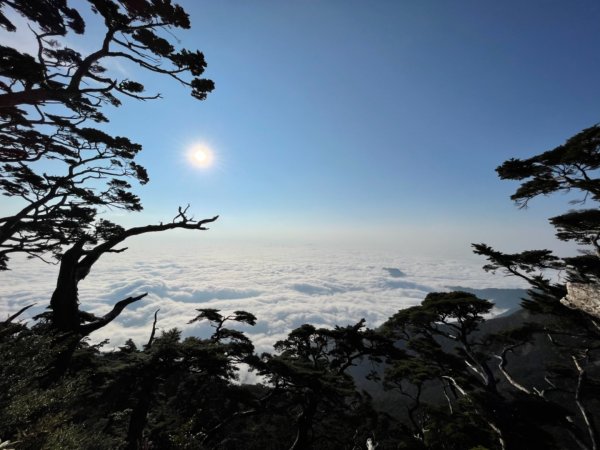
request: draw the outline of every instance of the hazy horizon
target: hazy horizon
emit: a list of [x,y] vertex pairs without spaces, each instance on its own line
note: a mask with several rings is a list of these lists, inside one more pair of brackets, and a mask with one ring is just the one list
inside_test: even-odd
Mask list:
[[[276,240],[299,242],[359,241],[417,251],[416,241],[424,252],[464,256],[470,252],[468,243],[484,241],[501,248],[520,248],[529,241],[538,248],[556,245],[547,218],[567,210],[568,197],[535,200],[527,211],[519,211],[509,199],[517,184],[499,180],[493,169],[510,157],[527,157],[559,145],[575,133],[597,122],[600,91],[600,32],[600,4],[591,0],[573,2],[513,1],[494,3],[463,0],[456,2],[267,2],[180,2],[190,15],[191,29],[176,31],[182,46],[203,51],[207,61],[206,76],[216,81],[216,88],[203,103],[193,99],[179,85],[144,72],[124,61],[110,61],[111,68],[126,78],[140,79],[150,93],[161,92],[162,100],[141,102],[130,99],[119,108],[105,107],[110,123],[100,126],[112,134],[123,135],[144,145],[137,161],[149,170],[150,184],[133,187],[146,209],[141,213],[124,215],[108,210],[106,217],[128,226],[171,220],[180,205],[189,204],[196,217],[222,216],[209,233],[216,239]],[[85,55],[97,47],[102,27],[85,5],[86,33],[82,36],[67,35],[65,41]],[[18,33],[0,32],[4,43],[33,52],[33,34],[23,25]],[[202,143],[211,153],[210,164],[198,165],[189,152]],[[2,197],[0,207],[8,215],[18,206]],[[24,24],[14,13],[10,18]]]

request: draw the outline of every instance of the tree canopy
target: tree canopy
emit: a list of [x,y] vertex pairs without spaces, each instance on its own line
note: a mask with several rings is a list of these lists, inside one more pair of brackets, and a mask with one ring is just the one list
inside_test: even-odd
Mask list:
[[[483,269],[490,271],[501,270],[510,275],[519,277],[530,283],[529,298],[523,301],[523,306],[536,315],[544,314],[543,324],[524,325],[516,334],[506,334],[499,339],[504,343],[499,356],[501,372],[513,387],[556,410],[568,404],[577,411],[578,421],[573,421],[572,410],[559,414],[561,425],[580,448],[597,448],[600,437],[585,394],[588,389],[594,390],[598,382],[598,364],[600,317],[594,314],[598,304],[600,255],[599,247],[598,204],[600,200],[600,180],[597,175],[600,164],[600,125],[595,125],[582,131],[555,148],[524,160],[516,159],[508,160],[496,169],[502,179],[517,180],[521,183],[511,198],[520,207],[526,207],[535,197],[561,192],[573,192],[580,195],[572,204],[586,204],[588,208],[572,210],[549,219],[558,239],[576,244],[581,254],[575,256],[559,257],[549,250],[528,250],[515,254],[504,253],[484,244],[473,244],[475,253],[485,256],[489,262]],[[540,336],[546,337],[559,363],[542,365],[545,388],[528,388],[517,382],[507,373],[508,354],[534,339],[539,345]],[[576,293],[588,293],[586,298],[578,297],[577,301],[568,298]],[[571,426],[580,423],[581,428]]]
[[[115,2],[111,0],[87,1],[87,6],[104,23],[105,32],[96,50],[87,55],[80,54],[60,40],[70,32],[85,33],[85,23],[80,12],[63,1],[16,2],[2,1],[0,24],[10,31],[16,30],[8,12],[28,18],[38,51],[33,56],[16,48],[0,47],[0,162],[4,162],[0,187],[4,195],[22,198],[24,208],[0,220],[0,269],[7,269],[9,254],[21,252],[41,258],[49,253],[59,257],[62,248],[84,238],[91,242],[118,232],[120,227],[97,217],[99,207],[119,208],[139,212],[142,208],[138,197],[131,190],[131,180],[145,184],[149,180],[145,169],[134,161],[142,147],[125,137],[111,136],[89,124],[108,121],[102,109],[104,105],[120,106],[123,98],[142,100],[160,98],[159,94],[146,95],[144,85],[134,80],[120,79],[121,74],[105,65],[113,58],[132,62],[141,69],[173,79],[191,90],[191,95],[202,101],[214,87],[212,81],[201,77],[207,64],[201,51],[175,48],[172,30],[190,28],[189,16],[181,7],[168,1]],[[61,162],[62,170],[55,174],[41,173],[36,161]],[[105,182],[105,188],[98,187],[98,180]]]
[[[9,31],[17,31],[9,17],[19,14],[28,19],[31,37],[38,49],[34,56],[15,48],[0,46],[0,159],[3,163],[0,190],[5,195],[20,200],[21,208],[0,219],[0,269],[8,269],[9,255],[22,253],[45,260],[58,259],[61,265],[56,289],[51,298],[51,323],[59,330],[84,336],[113,320],[129,303],[144,298],[142,294],[117,302],[111,312],[99,318],[79,310],[78,283],[87,276],[95,262],[105,253],[125,251],[115,247],[131,236],[177,228],[202,230],[217,217],[197,221],[182,206],[171,222],[126,229],[102,217],[102,213],[111,209],[139,212],[143,209],[140,199],[134,192],[132,183],[146,184],[149,180],[146,170],[134,160],[143,147],[126,137],[112,136],[94,125],[108,120],[103,111],[104,105],[121,106],[123,99],[148,100],[160,98],[158,94],[146,95],[144,85],[134,80],[120,79],[121,74],[105,66],[112,59],[123,59],[136,64],[139,68],[174,80],[190,90],[193,97],[203,101],[214,86],[211,80],[200,78],[207,64],[201,52],[175,48],[173,30],[190,28],[189,16],[182,7],[167,1],[134,1],[91,0],[74,8],[65,1],[53,2],[42,0],[34,3],[2,1],[0,23]],[[81,8],[87,5],[104,26],[104,35],[97,44],[98,49],[84,56],[60,40],[71,32],[81,34],[86,31]]]
[[112,59],[123,59],[131,62],[143,69],[170,77],[189,88],[193,97],[203,100],[214,87],[213,82],[201,77],[206,66],[203,54],[199,50],[176,49],[168,29],[190,29],[189,16],[182,7],[165,0],[139,1],[88,0],[92,12],[100,17],[105,27],[105,32],[95,51],[84,55],[61,43],[59,38],[66,35],[70,29],[79,34],[84,33],[85,24],[80,13],[74,8],[69,8],[65,0],[59,1],[14,2],[3,0],[0,4],[3,14],[0,18],[0,25],[13,32],[17,29],[7,17],[6,6],[10,7],[40,28],[35,33],[38,50],[37,55],[33,56],[13,48],[1,46],[0,53],[3,69],[1,73],[0,111],[5,122],[2,126],[14,126],[28,120],[28,112],[18,107],[31,104],[39,115],[35,123],[55,123],[56,119],[38,107],[57,101],[76,116],[63,118],[72,120],[91,119],[97,121],[106,121],[99,108],[104,104],[120,105],[119,96],[140,99],[158,98],[160,94],[145,94],[145,87],[135,80],[123,79],[113,70],[107,69],[106,62]]
[[556,192],[576,190],[584,195],[581,201],[589,199],[600,202],[600,180],[594,177],[600,166],[600,125],[595,125],[582,131],[569,139],[562,145],[524,160],[516,159],[510,159],[499,166],[496,170],[501,179],[515,180],[523,182],[511,197],[521,208],[527,206],[528,202],[539,195],[548,195]]

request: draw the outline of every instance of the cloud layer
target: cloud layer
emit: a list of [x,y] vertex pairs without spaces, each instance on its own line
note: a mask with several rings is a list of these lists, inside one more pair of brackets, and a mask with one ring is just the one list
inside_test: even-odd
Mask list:
[[[200,251],[178,252],[174,254],[158,253],[139,248],[117,255],[109,255],[95,266],[92,272],[80,286],[80,301],[83,309],[100,315],[106,313],[115,302],[132,295],[148,292],[147,297],[127,308],[116,321],[92,335],[92,342],[110,338],[110,346],[118,346],[130,337],[140,344],[147,340],[151,327],[154,311],[160,308],[158,325],[160,329],[181,328],[185,335],[207,335],[210,331],[206,324],[187,324],[196,314],[195,308],[216,308],[226,312],[245,310],[257,315],[257,326],[241,328],[251,336],[259,351],[269,351],[276,340],[284,338],[291,329],[307,322],[319,326],[347,325],[365,317],[368,327],[376,327],[399,309],[418,304],[431,291],[450,290],[453,285],[477,289],[489,288],[484,293],[489,298],[507,292],[496,290],[523,287],[516,279],[487,274],[480,269],[481,261],[436,260],[410,257],[395,253],[324,249],[315,247],[262,247],[238,249],[221,245],[208,245]],[[37,302],[29,317],[42,311],[49,301],[58,267],[37,263],[16,261],[11,272],[2,273],[0,317],[4,317],[25,305]]]

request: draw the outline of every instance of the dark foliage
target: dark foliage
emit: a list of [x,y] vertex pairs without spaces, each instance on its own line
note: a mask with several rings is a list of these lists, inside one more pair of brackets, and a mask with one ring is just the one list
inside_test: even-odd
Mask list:
[[[599,437],[595,415],[591,411],[599,405],[585,392],[598,384],[598,367],[600,328],[600,316],[591,313],[590,304],[599,304],[595,294],[574,303],[569,299],[578,286],[588,287],[593,292],[599,292],[600,236],[598,203],[600,199],[600,180],[597,176],[600,165],[600,126],[595,125],[568,139],[565,144],[525,160],[510,159],[496,169],[502,179],[519,180],[521,184],[511,198],[522,208],[535,197],[560,192],[577,192],[583,197],[571,203],[592,204],[592,208],[572,210],[548,220],[556,229],[557,238],[580,246],[580,256],[560,258],[548,250],[531,250],[513,254],[502,253],[485,244],[473,244],[475,253],[485,256],[489,262],[483,269],[490,271],[502,270],[506,273],[524,279],[531,287],[528,299],[524,300],[523,307],[536,314],[544,314],[547,318],[542,324],[525,324],[521,328],[492,337],[498,349],[499,370],[509,384],[519,392],[518,404],[535,407],[538,414],[543,410],[553,414],[539,423],[547,428],[560,427],[571,440],[571,444],[583,448],[598,448]],[[539,345],[541,339],[548,339],[553,356],[542,362],[538,370],[541,375],[533,388],[521,383],[511,375],[512,369],[518,366],[518,348],[532,342]],[[566,272],[566,277],[557,277],[557,272]],[[508,358],[513,353],[517,358],[511,357],[510,370]]]
[[[185,49],[177,50],[173,44],[173,30],[190,28],[189,16],[181,7],[168,1],[131,1],[93,0],[77,3],[74,9],[64,1],[37,0],[32,2],[0,1],[0,25],[11,31],[16,31],[6,12],[19,13],[28,20],[39,52],[34,56],[6,46],[0,46],[0,163],[3,163],[0,189],[4,195],[22,199],[23,208],[0,220],[0,269],[6,269],[10,254],[22,253],[41,258],[51,255],[59,258],[63,248],[83,240],[90,243],[120,234],[121,228],[97,217],[99,211],[112,207],[136,212],[142,209],[139,198],[131,192],[131,181],[145,183],[149,180],[145,169],[134,161],[142,147],[126,138],[111,136],[89,125],[108,121],[102,109],[105,105],[120,106],[124,97],[145,100],[160,98],[159,94],[145,95],[145,87],[135,80],[121,79],[118,73],[105,67],[111,59],[126,60],[149,72],[173,79],[189,89],[193,97],[203,101],[214,86],[212,81],[201,78],[206,65],[202,52]],[[60,39],[70,32],[84,33],[85,24],[78,9],[88,6],[104,25],[105,33],[96,51],[84,56],[62,43]],[[38,161],[55,162],[56,173],[40,172]]]

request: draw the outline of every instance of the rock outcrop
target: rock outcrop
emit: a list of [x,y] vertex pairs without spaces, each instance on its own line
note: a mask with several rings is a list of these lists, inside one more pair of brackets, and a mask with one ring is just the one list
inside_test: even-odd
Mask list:
[[580,310],[597,318],[600,318],[600,284],[580,283],[567,283],[567,295],[559,301],[567,307]]

